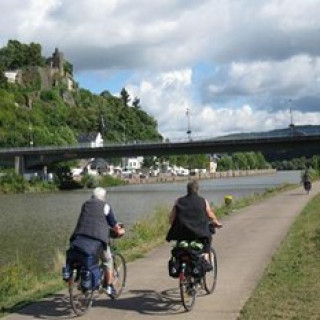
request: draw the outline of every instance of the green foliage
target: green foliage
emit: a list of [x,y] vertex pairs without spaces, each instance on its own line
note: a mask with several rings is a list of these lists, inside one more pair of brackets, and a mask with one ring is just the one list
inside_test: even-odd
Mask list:
[[57,100],[57,93],[51,90],[44,90],[40,92],[40,99],[42,99],[44,101],[53,101]]
[[[163,140],[157,129],[157,122],[139,107],[140,100],[135,98],[135,107],[127,106],[130,99],[128,92],[123,88],[121,98],[113,97],[107,89],[98,96],[85,89],[80,89],[74,92],[68,91],[60,76],[57,77],[55,86],[52,90],[42,88],[48,88],[45,84],[40,82],[46,77],[35,66],[44,66],[44,59],[41,55],[41,45],[33,43],[27,45],[15,40],[9,40],[7,46],[0,49],[0,147],[22,147],[29,146],[31,137],[35,146],[54,145],[69,145],[77,143],[76,137],[81,133],[96,132],[100,130],[106,142],[140,141],[151,140]],[[2,71],[17,68],[22,69],[22,85],[8,83]],[[65,61],[65,71],[72,75],[73,67],[70,62]]]
[[299,158],[294,158],[290,160],[276,161],[275,161],[271,163],[272,167],[277,169],[278,170],[303,170],[306,168],[311,168],[320,173],[320,157],[319,155],[315,155],[311,158],[307,158],[303,157]]
[[65,61],[64,64],[64,69],[66,73],[72,76],[73,74],[73,66],[69,61]]
[[168,157],[170,165],[183,166],[181,167],[189,168],[193,168],[204,169],[209,167],[209,157],[205,154],[196,154],[194,155],[176,155],[170,156]]
[[5,70],[3,66],[2,67],[0,63],[0,88],[2,88],[6,89],[8,86],[8,82],[6,76],[4,74]]
[[21,68],[25,66],[43,66],[45,61],[44,57],[42,57],[41,53],[42,49],[40,44],[32,43],[29,45],[23,44],[16,40],[9,40],[6,47],[0,48],[0,66],[6,70],[15,70]]
[[7,170],[9,171],[4,172],[4,175],[0,177],[0,193],[23,193],[33,191],[54,190],[58,189],[57,188],[56,184],[50,182],[44,181],[38,177],[36,177],[28,181],[22,176],[17,174],[12,170]]
[[89,188],[94,188],[98,186],[98,181],[96,177],[92,175],[88,174],[84,174],[84,176],[82,178],[81,183],[84,187]]
[[130,100],[130,96],[125,88],[122,88],[121,92],[120,93],[123,104],[123,105],[127,107]]
[[3,193],[7,193],[11,192],[22,193],[26,191],[28,187],[28,182],[20,175],[15,174],[17,173],[11,172],[6,173],[8,174],[3,175],[0,179],[0,189],[1,189]]
[[232,156],[225,155],[220,159],[218,160],[217,165],[217,170],[220,171],[237,170],[260,169],[264,169],[269,167],[269,165],[266,161],[262,153],[260,152],[256,153],[254,152],[250,152],[242,153],[239,152],[232,154]]
[[224,171],[233,170],[231,169],[235,168],[231,157],[226,155],[220,159],[218,160],[217,165],[217,171]]
[[105,175],[104,177],[103,175],[99,181],[99,186],[106,187],[112,186],[116,186],[120,185],[125,184],[125,183],[122,179],[114,177],[109,175]]

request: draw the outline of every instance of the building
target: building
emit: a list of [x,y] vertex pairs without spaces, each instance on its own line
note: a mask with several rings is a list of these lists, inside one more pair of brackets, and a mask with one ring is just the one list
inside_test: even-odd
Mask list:
[[103,140],[102,136],[100,132],[93,132],[89,133],[83,133],[78,135],[77,139],[78,143],[82,145],[86,145],[86,144],[91,147],[98,147],[103,146]]
[[21,83],[21,70],[17,70],[13,71],[6,71],[4,72],[4,76],[6,77],[8,82],[10,83],[19,84]]

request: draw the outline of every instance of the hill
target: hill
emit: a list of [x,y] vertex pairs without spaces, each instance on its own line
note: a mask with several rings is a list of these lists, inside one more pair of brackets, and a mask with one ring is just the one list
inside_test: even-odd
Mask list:
[[86,89],[79,87],[73,76],[73,65],[63,57],[63,53],[56,49],[50,58],[42,57],[40,44],[23,44],[15,40],[9,40],[7,46],[0,49],[0,147],[20,147],[32,145],[36,146],[53,145],[68,145],[77,143],[77,136],[80,134],[98,131],[102,133],[104,141],[111,142],[120,142],[124,140],[161,140],[162,136],[158,132],[156,120],[142,109],[139,98],[135,97],[133,103],[129,105],[131,98],[123,87],[120,98],[115,97],[106,90],[99,95],[93,93]]
[[293,136],[305,135],[320,134],[320,125],[293,125],[295,126],[290,126],[287,128],[277,129],[269,131],[263,132],[258,132],[240,133],[236,133],[224,136],[221,136],[217,138],[215,138],[219,140],[228,139],[247,139],[256,138],[273,137],[290,136],[295,135]]

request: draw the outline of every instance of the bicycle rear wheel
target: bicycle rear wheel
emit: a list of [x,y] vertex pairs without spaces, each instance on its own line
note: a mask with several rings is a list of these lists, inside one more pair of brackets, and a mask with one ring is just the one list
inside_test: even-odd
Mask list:
[[73,270],[69,280],[68,282],[69,288],[70,303],[72,308],[76,314],[77,315],[79,316],[83,315],[88,311],[92,304],[93,294],[93,290],[83,290],[80,285],[81,278],[79,270]]
[[120,296],[125,285],[127,273],[125,258],[119,253],[114,253],[113,256],[113,284],[115,291],[115,293],[114,298],[118,298]]
[[217,258],[216,253],[212,247],[210,248],[209,257],[209,263],[211,264],[212,268],[212,270],[206,272],[203,279],[204,287],[205,291],[209,294],[211,294],[214,290],[216,285],[217,279]]
[[186,276],[182,273],[181,272],[179,279],[179,284],[181,300],[184,307],[186,311],[190,311],[193,307],[195,302],[196,294],[196,290],[193,278],[191,275]]

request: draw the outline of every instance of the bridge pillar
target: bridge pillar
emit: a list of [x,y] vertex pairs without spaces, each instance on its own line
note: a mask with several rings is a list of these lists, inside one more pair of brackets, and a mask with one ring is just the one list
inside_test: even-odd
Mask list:
[[21,174],[22,176],[25,171],[25,160],[24,156],[15,156],[14,162],[15,166],[15,173],[17,174]]
[[43,180],[47,181],[48,179],[48,173],[47,166],[43,166]]

